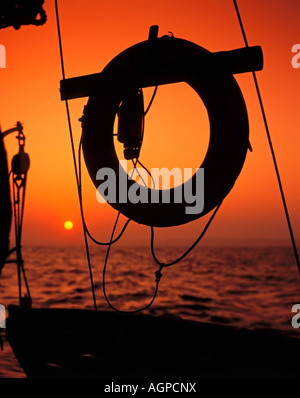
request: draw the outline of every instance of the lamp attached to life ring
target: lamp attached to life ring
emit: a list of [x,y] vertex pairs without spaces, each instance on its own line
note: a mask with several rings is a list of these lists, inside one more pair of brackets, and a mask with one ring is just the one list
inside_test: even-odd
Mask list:
[[129,89],[122,101],[121,105],[118,110],[118,130],[117,137],[119,142],[123,143],[124,149],[124,158],[127,160],[134,159],[138,159],[139,156],[143,138],[144,126],[144,106],[143,93],[141,89],[136,90],[136,89],[131,90]]

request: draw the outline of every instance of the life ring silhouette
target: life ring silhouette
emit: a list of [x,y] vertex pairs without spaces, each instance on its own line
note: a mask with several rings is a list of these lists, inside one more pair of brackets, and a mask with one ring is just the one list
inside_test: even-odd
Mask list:
[[[220,64],[213,72],[207,65],[207,58],[209,51],[189,41],[167,36],[139,43],[127,49],[115,57],[103,70],[104,82],[90,94],[82,120],[82,141],[84,158],[90,177],[97,188],[100,182],[95,178],[99,169],[109,168],[114,170],[116,177],[116,202],[109,202],[112,207],[137,223],[159,227],[166,227],[184,224],[204,216],[221,203],[231,190],[242,169],[249,144],[249,127],[247,111],[241,91],[234,77],[223,72]],[[120,203],[118,190],[120,178],[124,178],[119,169],[119,160],[114,149],[113,132],[114,120],[128,84],[128,75],[137,88],[185,81],[197,92],[207,109],[210,126],[210,137],[207,153],[200,167],[204,169],[204,206],[202,212],[197,214],[187,214],[186,210],[191,204],[185,202],[184,196],[181,203],[174,203],[175,188],[170,189],[170,203],[151,203],[150,199],[148,203]],[[185,184],[191,184],[195,189],[196,173],[190,181],[185,182],[180,189],[185,190]],[[140,189],[146,190],[148,197],[151,198],[151,189],[140,185]],[[128,178],[128,189],[136,182]]]

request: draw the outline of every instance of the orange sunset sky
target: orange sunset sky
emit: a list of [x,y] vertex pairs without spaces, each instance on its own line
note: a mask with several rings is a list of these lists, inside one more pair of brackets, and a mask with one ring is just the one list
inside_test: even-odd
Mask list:
[[[40,27],[26,26],[17,31],[12,28],[0,29],[0,43],[6,47],[6,69],[0,69],[0,122],[3,130],[10,128],[19,120],[23,123],[26,137],[26,149],[31,159],[28,181],[23,236],[23,244],[55,245],[60,244],[77,244],[83,242],[81,223],[65,106],[60,99],[59,87],[61,71],[55,15],[54,0],[45,0],[44,8],[47,14],[47,23]],[[232,0],[117,0],[113,1],[79,0],[59,0],[59,6],[66,75],[70,77],[100,72],[111,59],[129,46],[147,39],[149,27],[154,24],[159,25],[159,36],[172,32],[174,36],[192,41],[212,51],[230,50],[244,46],[242,37]],[[296,0],[238,0],[249,44],[262,46],[264,56],[264,70],[257,73],[296,240],[300,242],[300,128],[300,98],[299,94],[300,70],[292,67],[292,46],[300,41],[300,2]],[[224,202],[202,244],[289,243],[289,237],[278,187],[252,77],[250,73],[236,76],[245,98],[249,116],[252,153],[248,153],[244,167],[233,189]],[[196,94],[190,87],[183,84],[160,86],[152,107],[146,118],[145,136],[140,159],[148,167],[199,167],[204,156],[209,136],[208,120],[205,108]],[[98,239],[108,240],[116,213],[110,206],[96,202],[95,189],[84,168],[83,179],[84,205],[87,224]],[[203,218],[186,225],[159,230],[157,234],[157,242],[193,242],[207,219]],[[69,101],[76,147],[81,133],[80,116],[88,98],[82,98]],[[149,228],[131,223],[122,242],[148,243]],[[10,159],[16,152],[18,144],[12,135],[4,139]],[[68,232],[62,227],[65,220],[73,220],[74,228]],[[151,97],[152,89],[146,89],[145,102]]]

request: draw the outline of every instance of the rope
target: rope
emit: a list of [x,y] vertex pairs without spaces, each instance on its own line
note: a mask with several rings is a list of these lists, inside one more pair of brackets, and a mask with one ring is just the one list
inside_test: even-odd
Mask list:
[[[147,185],[144,179],[139,171],[136,166],[138,162],[138,160],[134,161],[132,158],[132,162],[134,166],[134,169],[132,170],[136,170],[137,175],[138,175],[146,188]],[[132,173],[131,179],[132,177],[134,173]]]
[[150,177],[152,181],[153,189],[155,189],[155,182],[153,177],[148,169],[137,159],[137,164],[139,164],[147,173]]
[[[76,161],[75,150],[71,121],[68,100],[65,100],[67,116],[71,145],[73,160],[76,179],[78,194],[80,199],[80,194],[79,179]],[[85,229],[83,225],[84,239],[88,266],[92,293],[94,306],[95,311],[97,311],[97,306],[93,278],[90,256],[89,248],[87,238],[87,234]],[[65,71],[63,54],[61,34],[60,27],[59,15],[58,6],[57,0],[55,0],[55,5],[56,17],[59,46],[60,55],[62,74],[63,80],[65,80]]]
[[218,211],[222,203],[222,201],[215,209],[201,233],[195,241],[186,252],[183,253],[180,257],[175,260],[171,262],[166,264],[159,261],[155,253],[154,246],[154,230],[153,226],[149,227],[151,228],[151,252],[154,259],[157,264],[161,266],[161,269],[165,267],[169,267],[176,264],[189,254],[200,241],[204,236]]
[[79,186],[79,195],[80,209],[82,221],[85,230],[90,239],[96,244],[98,245],[105,246],[115,243],[119,240],[125,231],[131,219],[128,219],[124,225],[120,233],[117,238],[116,238],[111,242],[103,242],[99,241],[93,237],[88,228],[86,224],[85,219],[83,207],[82,188],[82,182],[81,163],[82,141],[82,137],[80,140],[78,152],[78,156]]
[[[119,313],[125,314],[129,314],[141,312],[147,309],[152,305],[156,298],[158,291],[158,286],[160,281],[161,273],[159,277],[160,270],[161,272],[162,267],[155,273],[156,277],[155,281],[156,283],[155,290],[152,298],[150,302],[144,306],[138,309],[134,310],[127,311],[123,310],[120,310],[113,305],[110,301],[107,295],[106,290],[106,284],[105,279],[106,271],[111,244],[108,247],[106,254],[103,270],[103,274],[102,283],[104,296],[110,308]],[[118,220],[120,215],[119,211],[112,231],[111,238],[111,242],[112,242],[116,226],[117,226]]]
[[[222,201],[215,209],[201,233],[194,243],[193,243],[185,253],[175,260],[167,264],[159,261],[155,253],[154,244],[154,227],[150,225],[151,231],[151,253],[154,260],[159,265],[159,269],[155,273],[155,279],[156,285],[154,293],[152,298],[150,302],[145,306],[135,310],[127,311],[117,309],[110,301],[107,295],[106,290],[106,285],[105,278],[109,255],[112,243],[117,240],[113,240],[114,233],[120,216],[120,211],[118,213],[112,232],[109,244],[107,250],[103,270],[102,284],[103,288],[103,293],[107,303],[114,311],[121,313],[135,313],[143,311],[149,308],[154,302],[158,292],[158,288],[162,275],[161,271],[166,267],[169,267],[176,264],[189,254],[200,241],[204,236],[218,211],[222,203]],[[135,162],[133,160],[134,167],[135,169],[138,162],[137,159]],[[133,168],[133,172],[131,176],[132,177],[134,170]]]
[[[155,280],[156,284],[154,293],[150,302],[146,305],[140,308],[133,310],[128,311],[120,310],[113,305],[110,301],[107,295],[106,290],[106,284],[105,280],[106,272],[111,245],[117,241],[120,237],[124,231],[128,224],[130,220],[128,220],[120,234],[116,239],[113,239],[114,233],[120,216],[120,212],[118,212],[112,232],[109,244],[107,250],[103,270],[103,276],[102,281],[103,293],[106,301],[110,308],[119,313],[125,314],[129,314],[141,312],[147,309],[152,305],[156,298],[158,291],[158,287],[162,274],[161,275],[162,266],[160,266],[158,271],[155,272]],[[145,170],[152,180],[153,187],[155,188],[155,183],[153,178],[149,170],[136,158],[135,160],[131,159],[134,167],[131,174],[130,178],[132,178],[135,170],[139,176],[144,185],[147,186],[147,185],[136,166],[138,164]],[[156,86],[153,92],[152,96],[148,105],[143,115],[142,135],[144,135],[145,119],[146,115],[149,111],[156,95],[158,86]]]
[[[25,197],[27,177],[27,173],[22,177],[20,185],[18,182],[17,177],[11,169],[8,176],[12,175],[13,197],[13,207],[14,219],[15,235],[16,247],[10,251],[10,255],[14,250],[16,253],[16,259],[11,262],[16,262],[17,266],[18,283],[18,287],[19,299],[20,306],[27,301],[31,306],[31,296],[29,286],[26,275],[22,253],[21,248],[21,240],[23,224],[23,220]],[[26,287],[27,295],[25,293],[25,297],[22,297],[22,282],[21,275],[23,275],[23,279]],[[22,188],[22,199],[20,196],[20,191]]]
[[21,268],[22,260],[20,251],[19,230],[20,225],[19,222],[19,206],[17,210],[17,204],[19,205],[19,188],[17,185],[17,194],[16,191],[15,182],[13,179],[13,195],[14,205],[13,209],[14,215],[15,237],[16,243],[17,266],[18,284],[19,301],[21,302],[22,293],[21,272]]
[[[299,273],[300,275],[300,262],[295,240],[292,226],[291,222],[284,193],[278,166],[272,142],[269,128],[266,116],[258,83],[254,70],[252,73],[256,89],[261,110],[265,128],[270,149],[275,170],[284,210],[290,236],[295,258],[297,265]],[[236,0],[233,0],[237,16],[240,26],[244,41],[246,47],[249,47],[248,43],[240,14]]]
[[[146,305],[142,307],[135,310],[126,311],[117,309],[110,301],[107,295],[106,290],[106,285],[105,278],[110,250],[112,245],[116,240],[113,239],[114,234],[120,215],[120,211],[119,211],[116,218],[113,228],[109,244],[108,246],[104,263],[103,272],[102,282],[103,292],[105,299],[110,308],[119,313],[125,314],[129,314],[141,312],[147,309],[152,305],[156,298],[158,291],[158,287],[162,274],[161,275],[162,266],[160,266],[158,271],[155,272],[155,279],[156,285],[154,293],[150,302]],[[135,169],[140,176],[145,186],[147,185],[136,168],[137,163],[141,164],[136,158],[135,162],[132,158],[134,168],[130,177],[132,179]],[[149,106],[148,109],[149,111]]]
[[155,86],[155,88],[152,95],[151,99],[144,113],[144,117],[147,114],[151,107],[157,92],[158,86]]

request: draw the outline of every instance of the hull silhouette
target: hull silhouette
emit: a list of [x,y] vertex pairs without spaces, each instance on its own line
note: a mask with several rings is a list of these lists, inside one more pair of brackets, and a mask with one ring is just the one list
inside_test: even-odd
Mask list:
[[209,378],[213,377],[238,378],[269,377],[280,378],[300,377],[300,367],[298,359],[300,351],[300,340],[286,335],[279,331],[265,330],[255,331],[173,318],[156,317],[139,314],[131,314],[125,315],[113,312],[65,309],[33,309],[27,312],[15,306],[10,306],[7,322],[7,338],[16,356],[29,378],[67,378],[152,377]]

